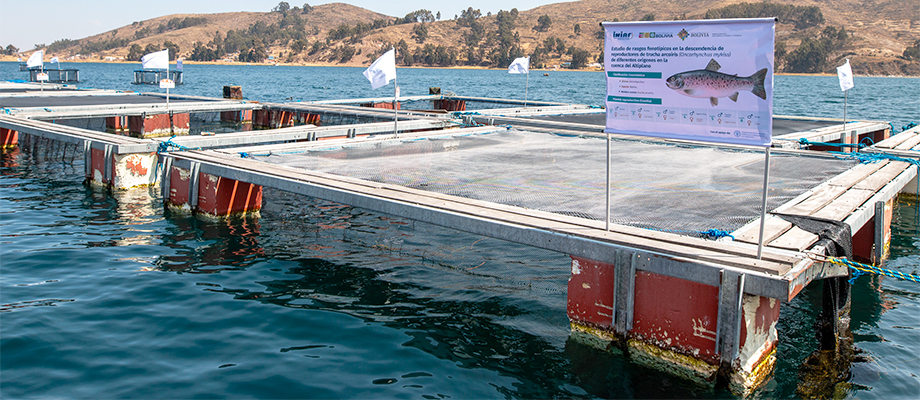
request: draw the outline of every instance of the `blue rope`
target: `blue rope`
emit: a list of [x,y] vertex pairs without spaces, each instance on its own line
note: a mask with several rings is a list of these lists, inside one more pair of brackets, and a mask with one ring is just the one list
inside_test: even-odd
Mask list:
[[700,236],[704,236],[709,238],[713,240],[717,240],[725,237],[729,237],[733,240],[735,240],[734,236],[729,232],[717,229],[711,229],[704,231],[694,231],[676,230],[672,230],[652,228],[646,228],[648,229],[662,232],[684,234],[694,234]]
[[[909,122],[907,125],[903,126],[902,125],[901,132],[902,132],[906,131],[915,127],[919,125],[915,122]],[[894,131],[893,126],[892,127],[892,131]]]
[[840,143],[818,142],[812,142],[806,138],[802,138],[798,140],[800,144],[808,146],[809,145],[819,146],[834,147],[849,147],[862,148],[866,146],[866,145],[862,143],[852,144]]
[[[159,143],[158,148],[158,153],[167,153],[171,147],[177,148],[177,149],[185,151],[190,150],[200,150],[200,148],[194,148],[194,149],[172,142],[172,139],[176,137],[174,134],[170,139]],[[155,169],[156,171],[156,176],[157,182],[159,179],[162,165],[158,156]]]
[[897,161],[909,163],[920,167],[920,160],[896,156],[883,153],[861,153],[828,152],[834,154],[837,159],[855,159],[862,163],[876,163],[883,160]]
[[735,238],[729,232],[716,229],[711,229],[700,233],[708,236],[713,238],[713,240],[715,240],[726,237],[730,237],[733,241]]
[[174,135],[167,140],[160,143],[158,147],[158,152],[168,152],[170,148],[176,148],[183,151],[196,150],[200,150],[200,148],[190,148],[176,143],[172,141],[176,136]]
[[872,273],[896,278],[898,279],[920,283],[920,276],[902,273],[901,272],[882,268],[874,266],[851,261],[845,258],[827,257],[827,261],[828,261],[834,264],[846,266],[851,270],[851,278],[848,283],[853,284],[858,277],[864,275]]
[[452,116],[457,117],[465,115],[483,115],[479,112],[473,111],[464,112],[466,111],[453,111],[455,112],[451,112]]

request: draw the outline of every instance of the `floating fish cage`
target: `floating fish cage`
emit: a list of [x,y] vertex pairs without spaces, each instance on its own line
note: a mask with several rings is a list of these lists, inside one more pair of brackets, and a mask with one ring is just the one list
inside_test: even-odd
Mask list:
[[[600,221],[605,219],[605,138],[601,136],[579,136],[503,128],[474,135],[464,132],[423,139],[415,138],[349,146],[296,149],[296,144],[284,145],[283,149],[270,146],[249,148],[245,151],[260,161],[490,202]],[[677,232],[700,237],[713,228],[731,232],[758,218],[762,196],[763,153],[732,148],[651,143],[631,140],[615,140],[611,157],[619,162],[611,174],[611,223],[660,231]],[[771,184],[768,208],[773,209],[855,165],[855,161],[787,154],[771,156]]]
[[48,76],[47,82],[56,83],[79,82],[79,69],[46,69],[42,70],[38,69],[29,69],[30,77],[30,82],[39,82],[38,78],[38,74],[42,72],[46,73]]
[[22,71],[28,71],[32,69],[24,62],[20,62],[19,65],[19,70]]
[[169,71],[167,76],[167,71],[159,70],[134,70],[135,78],[133,84],[158,84],[163,79],[167,79],[167,77],[172,80],[173,80],[176,85],[183,84],[183,75],[182,71]]

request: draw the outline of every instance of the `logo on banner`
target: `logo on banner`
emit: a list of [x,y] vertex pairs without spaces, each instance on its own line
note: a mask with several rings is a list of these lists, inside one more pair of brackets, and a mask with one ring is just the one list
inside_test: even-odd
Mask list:
[[678,34],[678,36],[682,41],[686,39],[689,35],[689,33],[685,30],[687,29],[681,29],[681,30]]
[[616,39],[627,40],[632,38],[632,33],[630,32],[610,32],[611,37]]
[[668,38],[672,38],[674,36],[673,33],[668,32],[664,33],[654,32],[640,32],[639,34],[639,38],[660,39]]

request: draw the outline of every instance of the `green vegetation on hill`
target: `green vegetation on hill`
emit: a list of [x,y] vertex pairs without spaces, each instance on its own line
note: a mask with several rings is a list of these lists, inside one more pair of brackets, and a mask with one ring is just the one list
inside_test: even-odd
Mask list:
[[[828,57],[848,44],[849,36],[845,28],[841,27],[826,26],[817,38],[805,37],[794,51],[786,53],[786,42],[781,41],[776,44],[775,57],[778,69],[782,65],[782,71],[794,73],[810,73],[821,72],[827,69]],[[822,25],[826,21],[819,7],[813,6],[801,6],[764,2],[759,3],[743,3],[707,10],[703,18],[708,19],[737,18],[767,18],[774,17],[783,23],[793,23],[797,29],[805,30]]]
[[797,29],[803,29],[815,26],[824,23],[824,17],[819,7],[813,6],[800,6],[767,2],[762,2],[758,3],[741,3],[708,10],[702,18],[709,19],[748,18],[769,18],[776,17],[780,22],[787,23],[794,23]]

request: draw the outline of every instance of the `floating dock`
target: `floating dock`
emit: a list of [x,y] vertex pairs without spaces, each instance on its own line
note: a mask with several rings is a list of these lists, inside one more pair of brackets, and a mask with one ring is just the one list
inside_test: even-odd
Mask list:
[[[161,95],[53,88],[40,93],[33,87],[0,86],[0,138],[6,147],[20,146],[24,152],[42,140],[69,143],[83,151],[88,183],[118,190],[136,186],[159,185],[166,206],[212,218],[258,212],[265,201],[262,188],[268,187],[567,254],[572,258],[567,297],[573,337],[605,349],[616,348],[628,353],[633,360],[708,384],[719,382],[738,394],[748,393],[769,377],[775,363],[779,308],[815,280],[847,281],[847,267],[824,261],[822,255],[837,255],[840,239],[812,229],[800,220],[833,225],[847,232],[853,259],[879,263],[889,240],[893,199],[918,176],[913,163],[889,158],[870,164],[814,150],[801,141],[855,143],[871,137],[877,151],[896,152],[887,123],[841,121],[775,117],[776,144],[770,159],[771,179],[763,249],[758,250],[764,149],[637,138],[603,134],[604,110],[576,104],[518,101],[439,95],[400,98],[398,123],[392,98],[278,104],[191,97],[172,99],[167,107]],[[846,304],[831,304],[824,314],[836,317],[825,335],[842,336]],[[604,161],[612,156],[614,168],[607,172]],[[609,180],[612,197],[607,202],[605,186]],[[232,128],[214,132],[213,123]]]

